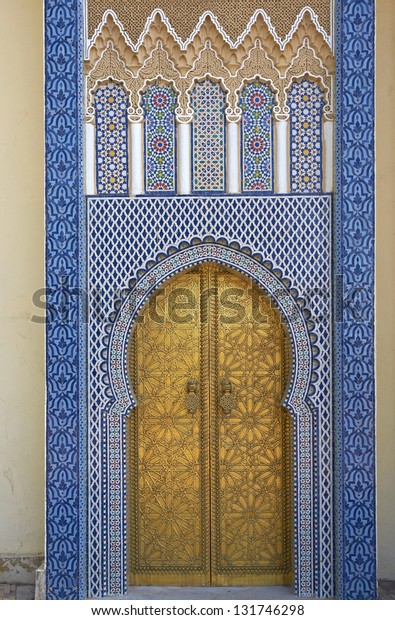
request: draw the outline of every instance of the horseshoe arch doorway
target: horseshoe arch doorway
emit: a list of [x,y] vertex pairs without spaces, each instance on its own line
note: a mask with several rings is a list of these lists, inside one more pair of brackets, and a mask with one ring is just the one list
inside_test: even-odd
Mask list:
[[263,291],[246,276],[214,263],[204,263],[174,276],[152,295],[132,329],[129,347],[129,373],[138,404],[131,414],[128,425],[129,528],[130,558],[129,582],[135,585],[259,585],[288,584],[291,578],[291,539],[290,453],[291,419],[280,403],[287,381],[289,362],[287,339],[279,314]]

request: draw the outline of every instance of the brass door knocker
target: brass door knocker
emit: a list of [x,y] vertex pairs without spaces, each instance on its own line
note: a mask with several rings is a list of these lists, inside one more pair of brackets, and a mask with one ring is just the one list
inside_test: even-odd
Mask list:
[[230,414],[236,403],[235,398],[232,392],[233,387],[231,381],[224,379],[221,384],[222,390],[222,394],[220,398],[220,404],[226,414]]
[[187,392],[185,398],[185,404],[190,413],[194,414],[199,407],[198,384],[197,380],[189,380],[187,383]]

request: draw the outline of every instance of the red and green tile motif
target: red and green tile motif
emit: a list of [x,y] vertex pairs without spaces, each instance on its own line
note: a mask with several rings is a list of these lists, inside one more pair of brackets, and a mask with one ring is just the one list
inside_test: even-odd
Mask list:
[[242,188],[244,192],[259,191],[272,191],[273,185],[272,146],[273,128],[272,111],[274,104],[274,95],[269,86],[257,81],[248,85],[242,90],[240,98],[240,106],[242,110],[242,155],[243,159],[242,168]]
[[143,107],[145,114],[145,141],[146,171],[145,184],[147,192],[175,191],[176,182],[175,177],[175,119],[176,97],[173,89],[167,85],[156,83],[147,88],[143,95]]

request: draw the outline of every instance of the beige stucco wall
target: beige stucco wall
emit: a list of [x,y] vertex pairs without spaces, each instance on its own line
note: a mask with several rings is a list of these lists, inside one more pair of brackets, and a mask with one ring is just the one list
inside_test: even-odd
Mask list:
[[[0,307],[0,555],[21,555],[42,553],[44,546],[44,351],[43,328],[29,321],[34,309],[31,300],[32,292],[42,286],[44,264],[43,181],[42,16],[42,0],[0,0],[3,50],[0,61],[3,87],[0,102],[2,125],[0,139],[1,208],[0,269],[1,290]],[[389,120],[395,109],[395,2],[391,0],[377,0],[377,112],[377,373],[378,407],[378,520],[379,576],[395,579],[395,245],[395,204],[392,180],[395,176],[395,124]]]
[[43,286],[44,260],[43,179],[43,155],[42,0],[0,0],[0,14],[2,22],[2,34],[0,115],[1,119],[0,146],[0,279],[1,283],[0,296],[0,555],[26,555],[43,553],[44,545],[44,329],[30,321],[33,308],[31,301],[32,291]]
[[377,164],[376,168],[377,180],[376,236],[377,318],[376,336],[377,340],[377,427],[378,531],[378,577],[395,579],[395,193],[394,189],[395,171],[395,125],[393,121],[395,108],[395,0],[377,0],[377,91],[376,95],[377,115],[376,133],[377,137]]

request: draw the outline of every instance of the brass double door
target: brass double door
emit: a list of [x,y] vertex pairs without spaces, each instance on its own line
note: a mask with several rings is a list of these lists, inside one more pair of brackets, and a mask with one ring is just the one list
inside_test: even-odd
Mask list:
[[145,307],[132,333],[129,354],[130,377],[139,404],[129,419],[128,438],[129,471],[130,583],[138,585],[262,585],[289,583],[290,572],[289,419],[280,403],[285,382],[284,337],[279,315],[266,297],[243,275],[207,262],[200,267],[183,272],[166,282]]

